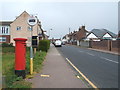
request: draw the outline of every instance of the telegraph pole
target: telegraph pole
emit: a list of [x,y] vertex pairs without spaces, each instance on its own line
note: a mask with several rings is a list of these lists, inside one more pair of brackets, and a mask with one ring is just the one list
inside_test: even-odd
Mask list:
[[70,27],[69,29],[69,35],[70,33]]

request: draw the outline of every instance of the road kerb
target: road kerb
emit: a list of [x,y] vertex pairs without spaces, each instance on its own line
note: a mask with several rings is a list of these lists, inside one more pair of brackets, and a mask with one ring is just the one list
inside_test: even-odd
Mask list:
[[73,63],[72,65],[72,63],[67,57],[66,59],[73,68],[86,80],[91,86],[97,90],[100,90],[97,88],[98,87],[94,85],[82,72],[78,69],[77,68]]

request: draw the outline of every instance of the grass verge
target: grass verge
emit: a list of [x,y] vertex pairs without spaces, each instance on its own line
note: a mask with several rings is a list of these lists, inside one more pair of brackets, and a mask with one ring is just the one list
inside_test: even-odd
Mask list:
[[[43,52],[37,51],[35,55],[34,54],[33,63],[33,68],[34,72],[39,72],[41,70],[42,66],[42,62],[44,61],[46,54],[46,52],[42,51]],[[26,69],[27,73],[31,73],[29,72],[30,70],[30,54],[28,50],[26,57]]]
[[[14,50],[15,52],[14,47],[5,47],[3,48],[2,49],[2,74],[4,78],[4,82],[2,82],[6,85],[3,85],[5,89],[6,88],[24,88],[22,89],[27,88],[31,88],[32,86],[32,84],[31,83],[26,81],[23,79],[21,78],[23,77],[17,77],[14,73],[14,63],[15,55]],[[43,62],[46,55],[46,52],[39,52],[37,51],[34,57],[34,70],[35,72],[39,72],[39,71],[42,66],[42,62]],[[29,74],[30,68],[30,57],[29,48],[27,48],[26,61],[26,74]]]

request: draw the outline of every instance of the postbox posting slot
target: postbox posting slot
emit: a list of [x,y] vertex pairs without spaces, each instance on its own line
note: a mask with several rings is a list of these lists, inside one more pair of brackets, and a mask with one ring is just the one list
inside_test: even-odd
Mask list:
[[25,45],[23,46],[26,46],[26,43],[21,43]]

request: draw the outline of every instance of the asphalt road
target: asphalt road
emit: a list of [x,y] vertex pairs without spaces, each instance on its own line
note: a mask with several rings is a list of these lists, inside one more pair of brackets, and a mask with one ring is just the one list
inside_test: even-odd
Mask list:
[[74,46],[64,45],[66,46],[58,47],[57,48],[58,50],[64,57],[69,59],[83,74],[99,88],[118,88],[118,57],[117,55],[105,53],[97,51],[87,49],[83,48],[79,48]]

